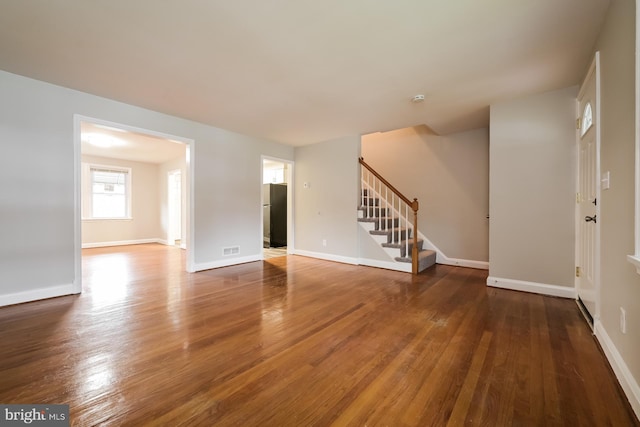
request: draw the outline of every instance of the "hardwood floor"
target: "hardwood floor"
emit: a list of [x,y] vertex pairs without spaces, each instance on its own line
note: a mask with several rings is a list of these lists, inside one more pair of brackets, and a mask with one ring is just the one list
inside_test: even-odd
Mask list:
[[79,295],[0,308],[0,403],[68,403],[73,425],[335,426],[443,426],[448,425],[531,426],[630,426],[639,425],[574,301],[485,287],[486,271],[438,265],[414,278],[409,274],[290,256],[191,274],[182,272],[184,251],[158,245],[92,249],[83,252],[84,293]]

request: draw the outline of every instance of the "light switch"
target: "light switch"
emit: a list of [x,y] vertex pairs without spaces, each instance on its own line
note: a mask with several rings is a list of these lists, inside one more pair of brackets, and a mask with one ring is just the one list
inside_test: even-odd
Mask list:
[[601,188],[602,190],[606,190],[610,188],[610,173],[611,172],[607,171],[602,174],[601,183]]

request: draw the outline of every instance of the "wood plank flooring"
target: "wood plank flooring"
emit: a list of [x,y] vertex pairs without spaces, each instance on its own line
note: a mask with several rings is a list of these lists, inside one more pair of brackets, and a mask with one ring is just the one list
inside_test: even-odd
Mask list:
[[486,271],[438,265],[416,277],[409,274],[290,256],[191,274],[182,271],[184,252],[177,248],[155,245],[84,250],[83,256],[84,294],[0,308],[0,403],[69,403],[72,425],[263,426],[579,426],[639,426],[574,301],[485,287]]

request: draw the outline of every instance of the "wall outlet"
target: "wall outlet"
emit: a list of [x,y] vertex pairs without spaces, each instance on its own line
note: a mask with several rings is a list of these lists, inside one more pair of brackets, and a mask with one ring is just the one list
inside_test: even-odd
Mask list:
[[626,334],[626,312],[624,308],[620,307],[620,331],[624,334]]
[[322,240],[322,244],[325,248],[327,245],[327,240],[325,239]]

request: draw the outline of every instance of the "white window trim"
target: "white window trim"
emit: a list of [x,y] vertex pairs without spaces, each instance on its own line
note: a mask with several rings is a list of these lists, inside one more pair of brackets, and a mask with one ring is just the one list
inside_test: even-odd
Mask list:
[[[86,222],[99,221],[132,221],[132,206],[131,202],[132,198],[132,189],[131,185],[132,181],[132,169],[128,167],[89,163],[82,162],[82,169],[82,221]],[[96,218],[91,215],[92,211],[92,182],[91,169],[106,169],[125,172],[127,177],[126,186],[126,215],[123,217],[114,217]]]
[[635,53],[635,246],[633,255],[628,255],[628,261],[634,265],[639,275],[640,273],[640,56],[638,51],[638,47],[640,43],[640,17],[639,2],[636,0],[636,30]]

